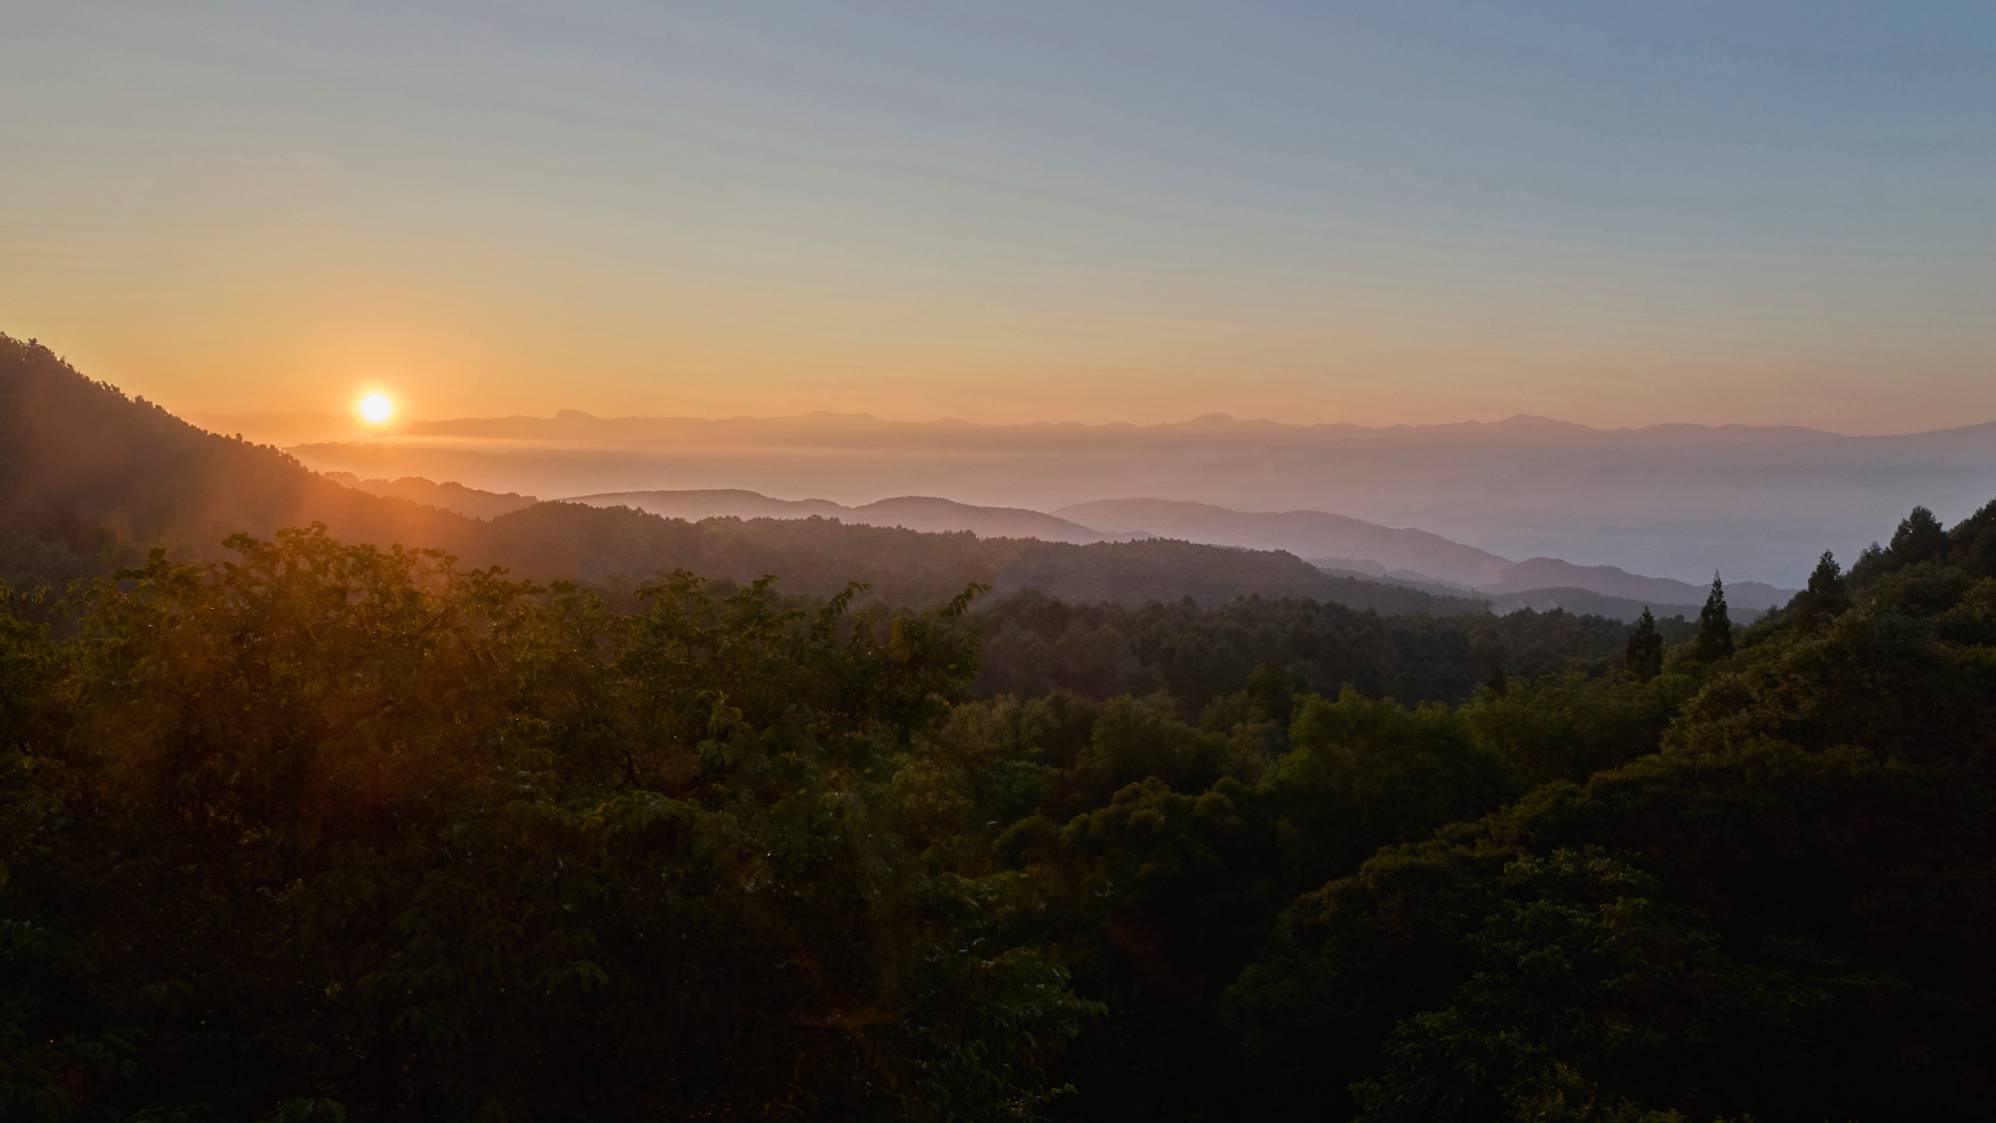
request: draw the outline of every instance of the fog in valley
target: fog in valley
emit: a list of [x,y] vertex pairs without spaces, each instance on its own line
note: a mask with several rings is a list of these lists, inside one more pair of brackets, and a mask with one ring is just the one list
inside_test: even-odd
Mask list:
[[[1516,561],[1543,556],[1702,583],[1713,573],[1794,588],[1806,577],[1808,550],[1854,553],[1875,538],[1880,524],[1922,501],[1948,517],[1966,516],[1996,485],[1996,423],[1900,436],[1848,436],[1791,427],[1667,425],[1608,431],[1535,418],[1424,427],[1300,426],[1211,416],[1180,425],[981,425],[949,421],[901,423],[834,414],[767,419],[603,419],[571,411],[555,417],[413,422],[389,439],[301,442],[290,447],[307,465],[372,478],[414,476],[548,498],[646,490],[746,489],[782,499],[823,499],[850,506],[905,495],[1058,513],[1081,503],[1124,498],[1179,498],[1249,512],[1315,511],[1424,531]],[[1165,531],[1152,525],[1103,525],[1099,517],[1075,520],[1099,532]]]

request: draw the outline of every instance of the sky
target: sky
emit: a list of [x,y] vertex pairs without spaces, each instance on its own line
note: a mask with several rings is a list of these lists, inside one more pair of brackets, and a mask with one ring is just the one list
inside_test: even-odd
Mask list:
[[115,3],[8,3],[0,62],[0,331],[45,341],[86,372],[183,412],[346,411],[367,389],[388,392],[407,415],[874,413],[883,417],[1156,422],[1207,414],[1388,425],[1540,414],[1605,426],[1677,421],[1803,424],[1849,432],[1909,431],[1996,419],[1996,4],[1974,3],[1033,3]]

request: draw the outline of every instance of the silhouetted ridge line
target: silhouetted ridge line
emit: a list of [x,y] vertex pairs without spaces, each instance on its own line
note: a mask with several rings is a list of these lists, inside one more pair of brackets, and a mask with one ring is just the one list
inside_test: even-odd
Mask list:
[[[1332,576],[1291,555],[1164,541],[1069,543],[844,524],[827,520],[717,519],[689,522],[628,509],[559,502],[520,507],[485,521],[399,497],[370,494],[314,473],[285,452],[203,432],[154,406],[89,380],[41,346],[0,337],[0,527],[60,542],[81,553],[130,559],[156,544],[193,558],[219,558],[223,539],[239,530],[266,537],[280,528],[318,522],[348,541],[441,548],[471,565],[503,565],[529,576],[621,583],[679,569],[740,581],[776,574],[790,591],[830,594],[854,579],[869,582],[876,596],[901,604],[946,601],[970,581],[1082,600],[1223,602],[1242,596],[1313,598],[1391,613],[1479,607],[1392,586]],[[884,509],[896,520],[952,517],[964,508],[942,501],[909,499]],[[1034,512],[992,512],[993,517],[1056,522]],[[400,489],[477,498],[402,481]]]

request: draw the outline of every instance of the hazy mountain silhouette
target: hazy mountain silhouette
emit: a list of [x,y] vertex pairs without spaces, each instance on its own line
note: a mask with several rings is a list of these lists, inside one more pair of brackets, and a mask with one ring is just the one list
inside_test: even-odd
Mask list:
[[1418,527],[1499,557],[1559,557],[1584,567],[1610,565],[1699,585],[1716,568],[1737,579],[1798,586],[1807,574],[1797,559],[1828,548],[1850,556],[1910,507],[1923,502],[1948,518],[1975,510],[1996,478],[1996,424],[1897,436],[1848,436],[1795,427],[1666,424],[1611,431],[1526,415],[1497,422],[1415,426],[1300,425],[1212,416],[1174,425],[1080,424],[984,425],[960,421],[898,422],[857,415],[816,414],[782,418],[599,418],[567,411],[556,417],[413,422],[394,442],[314,444],[293,449],[311,465],[383,477],[417,475],[545,496],[653,489],[748,488],[766,494],[814,495],[851,506],[883,495],[942,494],[967,504],[1057,511],[1106,496],[1165,496],[1242,510],[1317,510],[1390,527]]
[[[832,518],[843,522],[935,532],[969,531],[984,537],[1032,538],[1052,542],[1088,543],[1158,536],[1198,543],[1288,552],[1338,575],[1376,579],[1446,597],[1487,596],[1497,612],[1528,606],[1543,610],[1556,607],[1632,619],[1647,605],[1673,612],[1702,603],[1706,588],[1668,579],[1636,576],[1611,567],[1581,567],[1542,557],[1521,564],[1420,530],[1390,528],[1316,510],[1257,515],[1203,504],[1151,499],[1097,501],[1050,514],[1014,508],[981,507],[928,497],[898,497],[850,507],[822,499],[785,500],[742,489],[627,491],[578,497],[573,501],[601,506],[622,505],[673,518]],[[1784,602],[1791,593],[1747,581],[1738,586],[1732,601],[1743,611],[1758,611]]]
[[[1669,579],[1636,575],[1612,566],[1579,567],[1555,558],[1532,558],[1509,566],[1498,580],[1478,586],[1479,591],[1492,594],[1516,594],[1567,587],[1638,603],[1697,606],[1702,603],[1709,587]],[[1727,601],[1734,607],[1763,610],[1784,604],[1796,592],[1753,581],[1726,582]]]
[[[1059,514],[1102,527],[1143,525],[1159,533],[1191,541],[1289,551],[1330,569],[1353,570],[1356,563],[1373,563],[1381,575],[1425,580],[1492,597],[1498,611],[1524,593],[1535,602],[1581,611],[1588,594],[1625,601],[1635,606],[1695,606],[1703,603],[1706,587],[1672,579],[1640,576],[1611,566],[1580,566],[1544,556],[1518,562],[1419,530],[1385,527],[1340,515],[1316,511],[1250,513],[1204,504],[1154,499],[1096,500],[1062,509]],[[1759,582],[1728,583],[1728,599],[1738,608],[1762,610],[1784,603],[1794,593]],[[1614,606],[1606,614],[1620,614],[1627,606]]]
[[[167,545],[186,558],[219,558],[223,538],[239,530],[266,537],[280,528],[322,521],[338,537],[354,541],[443,548],[472,565],[502,564],[528,576],[624,583],[680,568],[742,582],[773,573],[792,591],[835,593],[850,579],[872,582],[875,595],[900,603],[940,603],[976,580],[1006,592],[1034,588],[1065,599],[1228,601],[1243,596],[1310,598],[1387,612],[1481,609],[1475,601],[1442,599],[1416,590],[1332,575],[1291,555],[1161,540],[1078,544],[846,524],[825,518],[680,521],[627,508],[541,502],[484,520],[394,496],[375,495],[317,474],[279,450],[205,432],[160,408],[83,377],[43,346],[0,336],[0,531],[56,543],[78,555],[124,562],[151,545]],[[469,488],[403,483],[390,486],[430,498],[463,501]]]
[[1385,613],[1483,611],[1482,601],[1445,598],[1401,586],[1328,573],[1289,554],[1154,539],[1081,545],[1024,538],[981,538],[968,532],[931,533],[892,527],[849,524],[821,517],[746,520],[718,517],[690,523],[621,506],[605,508],[551,501],[496,519],[497,559],[524,572],[609,583],[671,567],[744,581],[764,573],[780,575],[785,588],[834,593],[849,580],[865,581],[886,599],[899,603],[939,602],[976,580],[1000,594],[1034,589],[1065,600],[1138,603],[1188,598],[1202,604],[1222,603],[1244,596],[1322,600]]
[[490,519],[519,510],[539,502],[537,498],[516,493],[497,493],[471,488],[456,482],[437,482],[421,477],[405,477],[393,480],[365,479],[343,472],[327,472],[326,477],[346,486],[376,495],[405,499],[416,503],[481,519]]
[[1061,509],[1055,514],[1104,529],[1143,528],[1151,532],[1185,539],[1254,548],[1286,550],[1336,569],[1369,563],[1388,575],[1394,573],[1471,588],[1496,582],[1512,563],[1507,559],[1422,530],[1392,528],[1341,515],[1312,510],[1259,514],[1188,501],[1140,498],[1090,501]]
[[783,500],[740,489],[706,489],[681,491],[663,490],[608,493],[575,497],[573,501],[599,506],[624,505],[668,517],[695,520],[712,517],[757,518],[803,518],[818,516],[863,525],[900,527],[912,530],[941,533],[965,531],[984,537],[1033,538],[1044,541],[1083,544],[1148,536],[1141,534],[1106,534],[1068,519],[1025,509],[975,506],[935,497],[901,496],[850,507],[821,499]]

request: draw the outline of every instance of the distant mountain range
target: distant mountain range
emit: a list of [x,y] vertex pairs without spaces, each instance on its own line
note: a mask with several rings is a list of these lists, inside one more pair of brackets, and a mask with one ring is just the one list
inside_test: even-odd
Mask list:
[[[896,497],[850,507],[822,499],[779,499],[742,489],[624,491],[575,497],[568,501],[603,507],[626,507],[674,519],[831,519],[850,524],[1080,544],[1155,538],[1294,554],[1335,575],[1373,579],[1447,598],[1473,597],[1487,601],[1495,612],[1562,609],[1631,620],[1646,607],[1663,616],[1695,613],[1707,594],[1706,586],[1632,574],[1613,567],[1584,567],[1545,557],[1516,562],[1419,530],[1391,528],[1324,512],[1249,513],[1195,503],[1153,499],[1109,500],[1077,505],[1052,514],[1014,508],[983,507],[930,497]],[[335,476],[354,486],[478,517],[492,517],[533,504],[532,497],[493,493],[416,478],[387,481]],[[1729,602],[1748,617],[1786,602],[1793,592],[1750,581],[1728,585]]]
[[[1226,602],[1244,596],[1311,599],[1386,613],[1483,611],[1481,603],[1328,573],[1289,554],[1157,540],[1085,544],[933,533],[820,519],[712,519],[691,523],[631,509],[510,497],[424,480],[366,481],[394,494],[378,495],[319,474],[277,449],[200,430],[153,404],[82,376],[44,347],[0,336],[0,535],[60,546],[68,555],[52,559],[40,548],[0,550],[0,559],[32,557],[38,573],[49,574],[77,562],[124,565],[158,544],[187,560],[220,558],[225,536],[241,531],[261,536],[318,521],[346,541],[436,547],[458,556],[465,565],[501,565],[527,577],[579,579],[615,590],[678,569],[740,582],[775,574],[788,590],[822,595],[861,580],[877,599],[900,605],[937,604],[980,582],[1001,593],[1031,589],[1069,600]],[[509,509],[485,519],[452,508]]]
[[1966,516],[1996,489],[1996,423],[1900,436],[1849,436],[1791,427],[1664,425],[1608,431],[1530,416],[1485,423],[1376,428],[1234,420],[1219,414],[1176,425],[980,425],[961,421],[893,422],[860,415],[816,414],[782,418],[600,418],[568,410],[552,418],[476,418],[414,423],[390,440],[299,445],[292,450],[311,466],[377,477],[419,476],[542,496],[744,487],[765,495],[812,495],[849,506],[892,495],[944,495],[963,503],[1059,513],[1106,496],[1162,496],[1242,511],[1327,511],[1386,527],[1418,527],[1501,558],[1557,557],[1582,567],[1607,565],[1699,586],[1715,568],[1735,580],[1799,586],[1815,553],[1831,548],[1846,560],[1918,503],[1950,518]]
[[[779,500],[745,489],[622,491],[576,497],[571,501],[600,506],[626,506],[672,518],[822,518],[931,532],[969,532],[984,537],[1031,538],[1056,542],[1088,543],[1153,537],[1295,554],[1331,572],[1383,578],[1440,595],[1484,597],[1496,611],[1557,608],[1632,619],[1646,606],[1663,615],[1697,611],[1708,591],[1706,586],[1630,573],[1610,566],[1579,566],[1550,557],[1513,561],[1421,530],[1392,528],[1315,510],[1260,514],[1189,502],[1153,499],[1105,500],[1075,505],[1051,514],[1015,508],[983,507],[930,497],[896,497],[850,507],[823,499]],[[1794,592],[1755,581],[1727,584],[1729,604],[1754,614],[1784,604]]]
[[[1580,566],[1553,558],[1538,557],[1518,562],[1420,530],[1387,527],[1344,516],[1309,510],[1257,514],[1197,503],[1155,499],[1098,500],[1061,509],[1056,514],[1100,528],[1142,528],[1156,534],[1190,541],[1289,551],[1325,566],[1440,583],[1486,596],[1536,595],[1542,600],[1570,590],[1660,607],[1703,604],[1708,587],[1665,578],[1639,576],[1611,566]],[[1728,602],[1740,608],[1763,610],[1785,603],[1794,591],[1746,580],[1727,583]]]
[[1423,530],[1393,528],[1342,515],[1312,510],[1254,513],[1187,501],[1139,498],[1098,500],[1061,508],[1058,515],[1103,528],[1142,528],[1148,532],[1188,540],[1293,552],[1324,566],[1445,584],[1471,589],[1496,582],[1513,562]]

